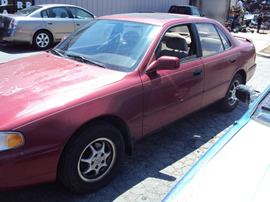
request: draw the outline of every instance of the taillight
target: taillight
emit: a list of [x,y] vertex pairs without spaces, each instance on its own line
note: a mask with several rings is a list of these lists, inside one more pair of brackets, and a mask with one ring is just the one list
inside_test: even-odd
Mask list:
[[12,19],[9,25],[9,29],[15,29],[17,27],[18,23],[18,21],[14,19]]

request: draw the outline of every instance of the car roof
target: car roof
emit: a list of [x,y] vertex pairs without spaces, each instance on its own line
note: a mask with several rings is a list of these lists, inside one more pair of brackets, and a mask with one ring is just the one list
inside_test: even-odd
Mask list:
[[190,7],[194,8],[198,8],[197,7],[189,5],[173,5],[170,7],[187,7],[192,8]]
[[40,6],[44,8],[57,7],[62,6],[66,6],[79,7],[75,5],[65,4],[39,4],[34,6]]
[[186,15],[167,13],[127,13],[125,14],[120,14],[104,16],[99,17],[98,19],[123,20],[137,22],[146,23],[163,26],[165,24],[170,22],[177,21],[178,23],[191,22],[213,22],[215,21],[207,18],[198,17],[190,15]]

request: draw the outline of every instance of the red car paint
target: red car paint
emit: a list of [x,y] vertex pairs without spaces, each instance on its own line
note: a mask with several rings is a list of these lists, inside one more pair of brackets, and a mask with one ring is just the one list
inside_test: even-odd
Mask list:
[[[234,75],[239,71],[245,75],[244,82],[248,81],[254,73],[256,65],[254,45],[248,41],[239,42],[220,24],[210,19],[188,16],[161,14],[148,14],[161,17],[155,18],[127,14],[101,17],[97,19],[120,20],[143,23],[148,23],[160,26],[160,31],[152,43],[142,61],[135,71],[129,72],[123,72],[106,69],[64,58],[48,53],[43,53],[6,63],[0,65],[0,131],[19,131],[25,136],[25,145],[17,149],[0,152],[0,189],[4,190],[14,188],[52,181],[56,179],[58,161],[67,142],[78,129],[86,123],[97,119],[116,120],[125,124],[125,134],[126,147],[130,147],[133,139],[137,139],[188,114],[208,105],[224,97]],[[179,68],[174,70],[160,70],[155,72],[147,73],[147,67],[155,60],[153,53],[165,31],[170,27],[176,24],[195,22],[206,22],[215,24],[226,34],[232,44],[232,48],[219,54],[208,57],[201,57],[181,64]],[[197,69],[201,69],[203,73],[197,77],[193,74]],[[171,17],[163,19],[162,15]]]

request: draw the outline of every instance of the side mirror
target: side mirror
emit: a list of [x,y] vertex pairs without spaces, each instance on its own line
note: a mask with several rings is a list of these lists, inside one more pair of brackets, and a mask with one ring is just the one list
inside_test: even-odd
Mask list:
[[250,104],[256,100],[260,93],[259,91],[253,90],[249,87],[245,85],[244,85],[241,84],[236,87],[236,91],[235,94],[236,98],[242,102],[249,104]]
[[178,69],[180,65],[180,61],[179,58],[170,56],[162,56],[148,66],[146,70],[146,73],[153,72],[160,70],[173,70]]

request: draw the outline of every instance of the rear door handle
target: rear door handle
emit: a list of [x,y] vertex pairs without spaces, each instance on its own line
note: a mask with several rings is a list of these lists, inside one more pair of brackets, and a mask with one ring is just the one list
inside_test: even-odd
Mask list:
[[194,71],[193,74],[194,77],[199,76],[202,74],[202,69],[198,69]]
[[48,22],[49,26],[50,25],[54,24],[52,22]]

